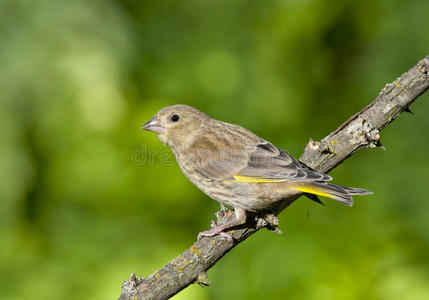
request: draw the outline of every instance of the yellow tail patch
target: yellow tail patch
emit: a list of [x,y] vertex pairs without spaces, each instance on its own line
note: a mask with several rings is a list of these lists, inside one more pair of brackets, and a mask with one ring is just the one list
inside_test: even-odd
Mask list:
[[254,183],[268,183],[283,182],[286,180],[282,179],[272,179],[260,178],[248,176],[234,175],[234,180],[229,180],[232,182]]
[[313,194],[325,197],[332,198],[332,197],[333,196],[328,193],[322,191],[316,188],[309,186],[301,186],[297,187],[294,187],[294,189],[302,192],[307,193]]

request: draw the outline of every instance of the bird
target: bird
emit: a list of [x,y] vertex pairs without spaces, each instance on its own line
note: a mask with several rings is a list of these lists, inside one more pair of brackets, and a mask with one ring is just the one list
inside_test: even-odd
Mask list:
[[318,172],[296,159],[290,154],[241,126],[214,119],[196,108],[186,105],[178,104],[162,108],[152,118],[143,125],[142,129],[156,133],[162,143],[171,149],[181,170],[188,179],[204,193],[224,206],[232,207],[234,211],[233,218],[224,224],[217,225],[212,221],[212,228],[199,233],[198,239],[220,235],[231,241],[232,237],[227,231],[233,227],[245,223],[247,214],[263,212],[270,209],[275,203],[298,196],[305,195],[317,202],[322,203],[318,196],[330,198],[348,206],[353,206],[353,195],[363,195],[373,193],[364,189],[347,187],[330,183],[332,177],[326,174]]

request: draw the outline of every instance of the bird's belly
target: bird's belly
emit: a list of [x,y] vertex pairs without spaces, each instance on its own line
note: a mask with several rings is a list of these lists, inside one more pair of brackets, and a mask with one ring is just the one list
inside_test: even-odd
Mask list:
[[296,195],[299,193],[288,188],[285,183],[248,183],[238,182],[201,180],[201,178],[196,178],[188,177],[196,186],[211,198],[221,203],[237,208],[241,208],[250,211],[257,211],[266,209],[273,205],[276,202]]
[[238,186],[232,182],[214,181],[208,181],[204,182],[198,181],[200,182],[194,182],[195,185],[206,194],[213,199],[219,202],[233,207],[237,207],[249,210],[249,204],[257,200],[254,194],[252,195],[251,191],[247,188],[242,186]]

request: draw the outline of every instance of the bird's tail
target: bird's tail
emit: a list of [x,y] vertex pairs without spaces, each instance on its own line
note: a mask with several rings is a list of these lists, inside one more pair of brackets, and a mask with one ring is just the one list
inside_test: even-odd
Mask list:
[[353,205],[353,200],[352,195],[361,195],[372,194],[372,192],[364,189],[347,187],[324,182],[313,182],[297,186],[296,189],[300,191],[308,194],[312,194],[333,199],[334,199],[346,205],[351,206]]

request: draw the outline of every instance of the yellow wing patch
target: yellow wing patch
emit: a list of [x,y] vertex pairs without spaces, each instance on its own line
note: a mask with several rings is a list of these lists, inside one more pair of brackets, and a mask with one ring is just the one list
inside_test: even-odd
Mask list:
[[301,186],[297,187],[294,187],[294,189],[302,192],[307,193],[313,194],[325,197],[332,198],[332,197],[333,196],[328,193],[322,191],[313,187],[309,186]]
[[253,183],[268,183],[283,182],[286,180],[282,179],[273,179],[259,178],[255,177],[238,175],[234,175],[234,180],[228,180],[231,182]]

